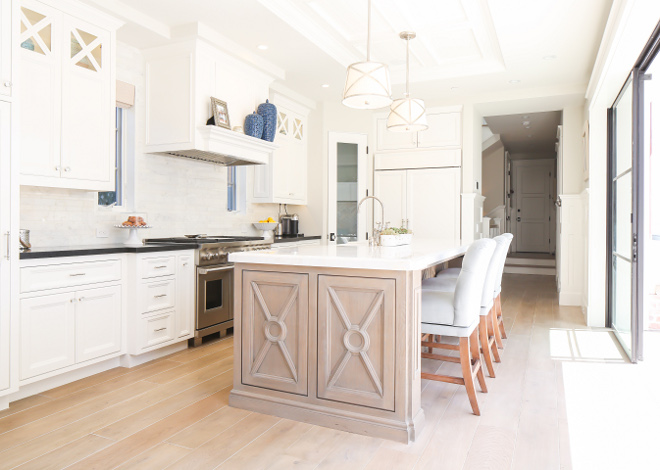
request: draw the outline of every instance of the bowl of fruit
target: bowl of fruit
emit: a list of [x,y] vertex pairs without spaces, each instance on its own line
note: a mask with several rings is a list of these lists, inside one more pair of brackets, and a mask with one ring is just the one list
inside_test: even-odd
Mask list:
[[266,236],[265,232],[273,230],[277,227],[277,222],[273,219],[269,216],[266,220],[261,220],[257,223],[253,223],[254,227],[260,230],[264,231],[264,236]]
[[380,233],[380,246],[389,247],[401,246],[406,245],[410,245],[412,241],[413,232],[405,228],[387,228]]

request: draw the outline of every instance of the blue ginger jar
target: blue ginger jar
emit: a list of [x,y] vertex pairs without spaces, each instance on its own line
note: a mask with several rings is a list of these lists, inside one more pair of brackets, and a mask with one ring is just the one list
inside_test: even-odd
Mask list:
[[245,117],[244,126],[244,133],[252,137],[261,138],[264,130],[264,118],[259,114],[253,111],[253,113]]
[[266,100],[266,102],[259,105],[257,109],[257,113],[263,117],[264,124],[263,127],[263,132],[261,139],[269,142],[273,142],[275,137],[276,132],[277,120],[277,109],[275,105]]

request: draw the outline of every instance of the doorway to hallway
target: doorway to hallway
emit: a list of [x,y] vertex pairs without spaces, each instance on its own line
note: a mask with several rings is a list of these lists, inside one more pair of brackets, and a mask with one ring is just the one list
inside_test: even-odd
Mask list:
[[537,160],[516,160],[512,161],[511,182],[511,195],[512,203],[511,228],[516,242],[514,251],[520,253],[554,253],[554,224],[555,200],[554,193],[556,160],[548,159],[541,159]]

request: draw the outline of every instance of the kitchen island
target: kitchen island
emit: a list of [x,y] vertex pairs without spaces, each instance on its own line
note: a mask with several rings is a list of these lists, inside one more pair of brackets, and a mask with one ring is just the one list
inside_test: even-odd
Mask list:
[[232,406],[361,434],[386,438],[407,443],[416,439],[424,426],[424,413],[421,407],[421,368],[420,349],[421,283],[424,270],[463,255],[468,247],[454,241],[413,240],[413,245],[394,247],[371,247],[366,243],[307,246],[230,254],[230,261],[235,262],[234,381],[229,401]]

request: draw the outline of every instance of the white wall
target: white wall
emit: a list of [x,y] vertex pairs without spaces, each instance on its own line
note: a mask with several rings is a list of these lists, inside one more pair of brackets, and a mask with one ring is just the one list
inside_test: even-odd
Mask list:
[[[260,231],[255,230],[251,223],[270,216],[277,217],[277,205],[267,204],[253,204],[249,202],[251,191],[248,191],[248,203],[244,214],[229,213],[226,209],[226,167],[192,160],[144,154],[143,150],[145,133],[145,65],[140,51],[126,44],[117,44],[117,79],[136,85],[135,123],[136,212],[146,212],[149,224],[155,227],[140,233],[144,237],[178,236],[190,233],[262,235]],[[31,241],[34,247],[103,244],[124,240],[128,233],[111,227],[122,220],[123,214],[97,207],[97,192],[35,187],[21,187],[21,228],[31,229]],[[107,229],[110,238],[96,238],[96,228]],[[301,230],[307,230],[308,221],[304,208],[301,212]],[[252,171],[247,171],[247,186],[251,188]]]
[[499,141],[482,152],[482,195],[486,197],[484,204],[484,214],[487,214],[497,207],[505,204],[505,150],[501,141]]
[[589,214],[588,237],[589,257],[586,277],[588,284],[587,322],[591,326],[605,326],[606,318],[606,278],[608,258],[606,254],[607,164],[607,109],[611,106],[660,18],[660,3],[656,0],[615,0],[607,26],[587,93],[587,108],[590,127],[589,146],[589,190],[588,194]]

